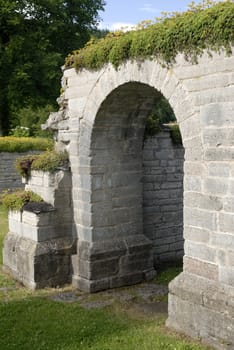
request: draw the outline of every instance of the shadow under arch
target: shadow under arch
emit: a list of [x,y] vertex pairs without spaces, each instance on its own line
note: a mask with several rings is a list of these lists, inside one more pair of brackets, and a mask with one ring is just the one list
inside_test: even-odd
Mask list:
[[[154,264],[156,260],[152,250],[153,243],[144,233],[143,206],[143,144],[146,119],[162,96],[160,92],[147,84],[136,82],[130,82],[121,85],[110,93],[102,103],[97,113],[92,130],[89,154],[90,162],[90,224],[92,228],[91,241],[85,249],[88,253],[89,271],[83,272],[90,280],[82,281],[80,276],[77,280],[79,288],[83,284],[88,282],[90,291],[94,291],[138,283],[144,280],[152,279],[155,275],[155,268]],[[80,241],[78,245],[78,252],[84,250],[84,242]],[[78,265],[83,266],[85,259],[80,259]]]

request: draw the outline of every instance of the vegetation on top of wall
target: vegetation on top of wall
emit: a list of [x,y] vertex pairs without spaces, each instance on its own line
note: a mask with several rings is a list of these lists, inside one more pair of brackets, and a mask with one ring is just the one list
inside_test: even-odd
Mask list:
[[10,193],[6,191],[1,195],[1,199],[3,206],[9,210],[21,210],[25,204],[29,203],[30,202],[42,202],[43,200],[39,195],[31,191],[25,191],[21,189],[19,189],[12,192]]
[[33,170],[38,170],[52,172],[61,167],[66,168],[68,168],[69,162],[68,153],[66,152],[47,151],[37,155],[29,155],[22,157],[18,158],[16,162],[16,167],[18,171],[23,177],[27,177],[30,175],[30,171]]
[[11,152],[9,153],[18,152],[20,153],[32,150],[39,150],[44,151],[50,149],[52,149],[54,146],[53,140],[45,138],[22,137],[21,137],[8,136],[4,137],[0,137],[0,152]]
[[128,59],[134,59],[141,60],[154,57],[162,64],[167,66],[173,63],[178,53],[184,53],[185,57],[195,63],[198,57],[205,49],[217,51],[225,49],[227,54],[231,54],[231,45],[234,44],[234,4],[232,0],[220,1],[203,0],[202,4],[196,5],[192,3],[186,12],[178,13],[177,12],[166,14],[161,18],[156,19],[156,23],[152,24],[145,21],[142,25],[138,25],[141,29],[125,32],[120,31],[109,33],[106,37],[99,40],[92,39],[82,49],[75,51],[67,57],[65,64],[66,68],[74,67],[78,70],[83,68],[92,69],[99,69],[105,64],[109,62],[113,64],[116,68],[122,63]]

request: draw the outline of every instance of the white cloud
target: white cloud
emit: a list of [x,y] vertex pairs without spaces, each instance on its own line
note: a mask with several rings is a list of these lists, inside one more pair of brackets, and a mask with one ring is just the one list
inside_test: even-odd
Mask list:
[[142,6],[144,7],[139,8],[140,11],[150,13],[160,13],[163,11],[161,10],[153,7],[152,4],[148,3],[147,3]]
[[111,31],[115,31],[120,30],[126,31],[133,30],[135,27],[135,25],[131,23],[119,22],[101,22],[98,26],[99,29],[107,29]]

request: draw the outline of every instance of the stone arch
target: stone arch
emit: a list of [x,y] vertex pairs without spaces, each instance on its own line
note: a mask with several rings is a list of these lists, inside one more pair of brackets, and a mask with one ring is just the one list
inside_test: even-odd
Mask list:
[[[78,156],[78,167],[74,168],[73,177],[77,178],[79,189],[73,188],[74,199],[79,198],[80,207],[75,206],[75,217],[79,239],[78,248],[78,257],[87,257],[90,264],[95,254],[101,258],[103,251],[93,239],[92,212],[92,185],[90,169],[92,161],[92,133],[100,108],[110,94],[126,84],[143,84],[163,94],[168,100],[174,111],[181,130],[185,152],[184,175],[184,231],[185,245],[184,272],[170,285],[168,325],[186,333],[206,340],[217,346],[225,339],[233,343],[233,317],[231,311],[233,304],[230,297],[233,293],[233,230],[231,226],[233,221],[232,200],[232,152],[233,110],[234,106],[233,95],[233,71],[234,56],[226,57],[224,53],[219,54],[213,53],[211,58],[206,52],[199,59],[198,64],[194,65],[184,60],[183,55],[178,55],[172,69],[163,68],[153,60],[140,63],[127,61],[116,71],[110,64],[97,72],[90,72],[83,70],[75,79],[72,71],[67,72],[80,84],[86,86],[86,93],[82,103],[69,101],[71,119],[79,114],[78,140],[72,139],[70,148],[71,160]],[[81,288],[92,291],[92,284],[83,278],[73,281]],[[117,282],[111,284],[104,279],[94,286],[93,290],[117,286]],[[210,323],[208,319],[219,319],[216,325]],[[225,300],[225,307],[220,309],[221,300]],[[87,191],[79,190],[86,184]],[[72,89],[68,85],[67,97]],[[79,106],[79,110],[72,109],[74,105]],[[84,211],[86,215],[86,224],[84,220]],[[108,250],[109,246],[104,246],[104,250]],[[195,291],[193,286],[200,286]],[[121,282],[128,284],[126,280]]]
[[[186,156],[188,160],[195,161],[202,158],[202,138],[200,126],[199,111],[199,107],[194,102],[193,94],[189,94],[182,81],[178,78],[175,70],[163,68],[160,64],[152,60],[141,63],[128,61],[117,70],[113,66],[109,65],[97,72],[92,73],[85,70],[81,72],[81,82],[84,76],[86,82],[89,75],[88,81],[92,83],[86,92],[85,99],[82,98],[82,107],[79,113],[79,126],[78,139],[70,141],[72,142],[70,154],[73,159],[79,155],[79,165],[82,167],[90,164],[90,152],[92,133],[96,117],[101,106],[109,95],[119,87],[130,82],[140,83],[152,88],[160,93],[167,98],[174,112],[181,131]],[[79,182],[85,182],[80,178],[88,177],[88,173],[76,173]],[[82,221],[83,215],[78,213],[77,225]],[[82,228],[77,229],[83,238],[83,224],[81,224]],[[73,110],[69,113],[77,115],[77,111]],[[85,235],[87,238],[87,229],[85,229]],[[83,208],[77,208],[78,211]],[[82,201],[79,205],[82,205]]]
[[[143,120],[150,111],[158,96],[162,94],[168,99],[175,113],[181,129],[182,135],[187,147],[197,148],[192,152],[200,155],[202,151],[199,121],[197,117],[197,108],[193,104],[193,100],[183,85],[177,78],[173,70],[169,70],[161,66],[154,61],[146,61],[140,65],[135,62],[127,62],[117,70],[110,66],[105,67],[102,71],[93,73],[94,78],[80,114],[79,137],[77,145],[78,151],[79,172],[73,173],[73,178],[77,176],[78,189],[73,188],[75,198],[79,198],[76,206],[74,202],[75,218],[78,235],[78,252],[83,250],[86,244],[88,260],[92,260],[92,249],[101,249],[99,245],[108,240],[117,238],[113,231],[107,228],[112,225],[111,221],[104,227],[100,225],[99,221],[113,215],[108,209],[108,201],[103,197],[103,203],[97,200],[98,195],[108,197],[107,190],[101,189],[103,182],[108,182],[108,173],[107,168],[101,171],[92,170],[102,166],[98,162],[98,157],[93,148],[97,147],[101,149],[99,158],[108,162],[108,153],[113,144],[103,146],[104,141],[102,133],[99,141],[97,135],[94,142],[94,135],[97,131],[100,115],[120,114],[117,110],[121,109],[121,115],[126,117],[125,122],[130,115],[135,115],[135,123],[141,123],[138,132],[141,140],[144,127]],[[78,274],[73,276],[74,283],[80,288],[84,288],[88,290],[95,290],[117,286],[127,282],[110,282],[107,274],[101,273],[98,280],[97,268],[93,264],[86,265],[84,259],[78,258],[77,266],[86,266],[87,271],[83,270],[82,275]],[[153,273],[152,266],[148,269],[149,260],[153,258],[149,254],[144,271],[148,271],[147,276]],[[125,236],[131,235],[130,222],[128,225],[129,235],[125,228]],[[132,279],[132,283],[139,281],[139,274],[137,277]],[[149,244],[141,237],[143,246]],[[103,259],[102,263],[106,265],[104,261],[104,252],[102,252]],[[75,156],[71,151],[71,157]],[[112,267],[116,271],[118,267]],[[109,250],[113,249],[110,244]],[[97,146],[93,147],[95,141]],[[91,274],[95,279],[90,278]],[[108,232],[105,237],[104,232]],[[106,245],[106,255],[108,250]],[[116,241],[117,246],[120,243]],[[88,75],[92,73],[86,72]]]
[[[234,345],[234,228],[234,166],[233,162],[234,132],[234,57],[233,52],[228,57],[224,52],[212,53],[203,52],[195,65],[184,59],[183,55],[178,55],[172,68],[161,67],[154,59],[141,62],[127,61],[116,70],[109,64],[97,71],[88,71],[84,69],[78,73],[73,69],[64,70],[63,82],[65,91],[60,111],[47,122],[56,131],[57,147],[67,148],[69,152],[72,176],[72,202],[73,216],[69,227],[73,226],[73,231],[65,230],[70,240],[77,238],[76,252],[72,249],[61,249],[61,254],[65,254],[68,262],[72,256],[73,284],[79,288],[90,292],[140,281],[153,275],[152,259],[150,253],[150,242],[141,234],[134,235],[133,229],[125,239],[106,239],[103,229],[101,233],[97,230],[103,210],[95,206],[95,186],[97,190],[103,180],[108,184],[108,172],[104,171],[104,178],[94,173],[101,164],[95,164],[97,147],[93,145],[99,141],[97,131],[102,114],[106,117],[117,109],[111,109],[111,101],[120,105],[119,98],[125,101],[121,122],[124,129],[129,117],[138,115],[138,118],[130,118],[132,123],[139,123],[138,128],[134,129],[140,135],[142,131],[141,122],[159,92],[166,97],[174,111],[179,124],[185,150],[184,177],[184,225],[185,253],[183,271],[170,285],[168,326],[211,343],[218,349],[232,349]],[[17,232],[9,235],[9,245],[5,244],[5,265],[22,281],[22,266],[14,266],[17,255],[24,256],[25,241],[32,240],[32,236],[23,236]],[[130,268],[135,262],[137,253],[144,262],[138,274],[135,268],[129,281]],[[117,274],[116,262],[121,259],[124,274]],[[27,266],[34,267],[35,256],[29,254]],[[55,218],[50,224],[51,232],[56,232],[57,223]],[[138,108],[134,106],[134,93],[138,94]],[[115,144],[107,143],[104,147],[114,149]],[[14,242],[19,242],[16,251],[11,248]],[[47,232],[46,239],[50,248],[51,238]],[[133,138],[133,145],[138,147],[137,137]],[[34,240],[35,247],[40,246],[40,241]],[[125,97],[128,90],[130,94],[129,102]],[[49,254],[53,259],[55,253],[53,249]],[[56,266],[61,267],[59,258]],[[17,226],[13,221],[12,230]],[[144,96],[148,95],[149,99],[145,101]],[[132,129],[126,132],[131,135]],[[37,234],[40,228],[36,227]],[[57,248],[57,239],[54,243]]]
[[[90,171],[92,192],[91,193],[92,212],[91,216],[93,235],[93,241],[116,239],[123,240],[129,236],[133,242],[135,236],[139,238],[143,233],[157,246],[156,230],[155,226],[162,229],[167,229],[168,255],[177,246],[182,245],[182,232],[181,227],[177,233],[176,226],[179,220],[181,226],[183,221],[178,209],[166,216],[165,202],[169,201],[168,205],[172,205],[173,201],[178,205],[182,204],[182,198],[174,200],[169,198],[175,194],[182,197],[182,181],[174,181],[169,173],[172,165],[178,179],[180,175],[176,173],[179,169],[182,173],[183,160],[173,159],[179,155],[183,157],[183,147],[174,146],[170,138],[166,139],[169,129],[167,129],[159,135],[151,140],[151,148],[146,155],[145,147],[147,142],[144,138],[145,125],[146,119],[151,113],[158,100],[162,97],[161,93],[148,85],[131,81],[120,86],[110,93],[100,107],[96,116],[92,132],[92,137],[90,149],[91,163]],[[170,228],[170,215],[175,217],[174,228]],[[157,175],[149,175],[144,168],[148,163],[148,172],[156,171]],[[147,208],[159,219],[153,218],[146,214]],[[161,201],[154,187],[161,189]],[[151,220],[151,235],[144,224],[149,226]],[[159,260],[159,255],[154,254],[154,261]],[[150,197],[146,199],[149,193],[145,190],[151,188]],[[138,271],[143,266],[144,260],[138,266]],[[175,236],[178,232],[181,238]],[[172,246],[169,250],[169,240]],[[162,149],[167,145],[168,150]],[[171,186],[171,190],[164,187]],[[166,217],[169,223],[165,224]],[[135,260],[140,259],[136,255]],[[150,157],[151,163],[147,162]],[[158,200],[157,206],[154,204]]]

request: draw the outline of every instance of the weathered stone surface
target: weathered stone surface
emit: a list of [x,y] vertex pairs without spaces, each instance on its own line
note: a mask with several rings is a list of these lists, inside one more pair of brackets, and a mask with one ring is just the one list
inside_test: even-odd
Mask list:
[[[110,63],[96,72],[84,70],[78,73],[73,69],[65,70],[63,81],[64,93],[59,100],[60,111],[49,119],[48,126],[55,130],[56,149],[68,149],[71,162],[71,176],[66,182],[64,173],[53,182],[49,178],[47,184],[41,174],[35,174],[35,179],[26,187],[35,191],[56,208],[58,226],[63,225],[63,232],[67,238],[73,236],[78,239],[78,253],[71,250],[73,282],[77,287],[90,292],[139,282],[148,276],[153,276],[153,253],[155,263],[178,258],[183,253],[182,224],[184,224],[185,252],[185,271],[170,287],[168,325],[212,344],[218,349],[232,349],[234,345],[233,294],[233,263],[234,259],[233,236],[234,159],[233,144],[233,106],[234,86],[233,77],[234,59],[233,50],[228,58],[223,50],[210,56],[207,51],[198,57],[197,65],[185,60],[182,54],[177,56],[173,68],[163,67],[154,59],[141,62],[127,61],[116,70]],[[158,136],[154,143],[148,140],[147,150],[142,151],[145,122],[162,93],[168,99],[177,117],[183,139],[185,164],[184,168],[185,182],[182,190],[183,171],[179,169],[183,162],[182,152],[177,149],[173,150],[167,137]],[[35,281],[31,277],[34,266],[23,252],[30,251],[30,229],[27,241],[22,235],[24,223],[21,218],[11,217],[12,232],[6,244],[5,261],[10,260],[13,273],[18,268],[14,242],[11,235],[17,236],[17,250],[22,263],[22,271],[28,271],[28,285],[35,286]],[[51,276],[47,275],[49,281],[54,280],[55,266],[68,258],[63,253],[62,258],[45,255],[45,261],[51,261]],[[184,214],[182,218],[182,192],[184,192]],[[32,242],[42,250],[42,242]]]
[[0,152],[0,194],[5,190],[12,190],[20,188],[24,188],[24,183],[23,185],[21,176],[16,169],[15,164],[16,160],[20,157],[25,156],[29,154],[37,154],[41,152],[39,151],[31,151],[22,153],[13,152],[15,153],[4,152]]
[[[206,278],[199,277],[194,274],[184,272],[169,284],[169,317],[167,321],[168,326],[212,345],[219,350],[231,350],[234,346],[234,288],[226,285],[221,285],[216,281],[207,280]],[[198,289],[193,287],[198,285]]]
[[8,234],[4,242],[3,261],[4,267],[8,271],[18,280],[31,289],[60,286],[71,281],[71,255],[74,251],[75,242],[74,239],[62,238],[61,239],[42,243],[31,240],[14,233],[8,233]]

